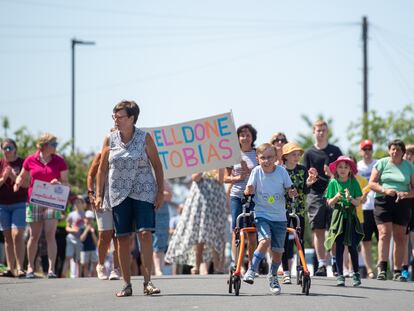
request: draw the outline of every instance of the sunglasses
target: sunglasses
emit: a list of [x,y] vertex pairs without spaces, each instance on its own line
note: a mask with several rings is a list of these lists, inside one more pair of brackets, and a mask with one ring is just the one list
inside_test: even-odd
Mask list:
[[275,142],[282,143],[287,143],[287,140],[284,138],[280,138],[282,139],[277,139],[273,140],[273,143],[271,144],[277,143]]
[[58,142],[48,142],[47,144],[52,147],[55,148],[58,146]]
[[117,115],[113,114],[112,117],[113,120],[118,120],[122,119],[126,117],[128,117],[128,115]]
[[14,146],[5,146],[7,147],[3,147],[2,150],[8,152],[14,151],[15,150]]
[[364,148],[361,150],[366,151],[371,151],[374,149],[370,148]]

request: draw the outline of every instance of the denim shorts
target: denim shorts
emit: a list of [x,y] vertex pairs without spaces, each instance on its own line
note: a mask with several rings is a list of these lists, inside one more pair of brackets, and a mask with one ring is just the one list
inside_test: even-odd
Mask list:
[[[236,226],[236,221],[238,216],[242,213],[243,209],[241,201],[241,198],[233,196],[231,196],[230,199],[230,205],[232,220],[232,227],[233,231]],[[240,228],[249,227],[253,224],[252,223],[251,219],[245,218],[240,221]],[[250,207],[245,211],[248,212],[253,211],[254,209],[254,203],[252,200]]]
[[148,202],[136,200],[128,197],[126,199],[112,209],[115,233],[116,236],[124,236],[134,232],[148,231],[153,232],[155,231],[155,209],[154,204]]
[[286,232],[287,222],[285,221],[271,221],[267,219],[258,216],[255,220],[258,237],[259,242],[264,239],[271,239],[271,250],[275,252],[282,253],[284,252],[284,245]]
[[7,204],[0,204],[0,231],[8,230],[12,229],[24,229],[26,226],[25,216],[26,206],[26,202],[19,202],[21,203]]

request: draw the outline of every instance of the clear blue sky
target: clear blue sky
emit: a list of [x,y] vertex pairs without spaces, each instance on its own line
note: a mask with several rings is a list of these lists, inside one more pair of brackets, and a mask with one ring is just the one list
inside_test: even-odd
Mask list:
[[78,149],[88,152],[98,150],[105,134],[112,125],[111,112],[114,105],[122,99],[135,99],[141,107],[139,126],[161,126],[225,112],[232,110],[237,125],[250,121],[259,131],[258,142],[267,141],[273,132],[284,131],[290,140],[294,140],[298,133],[310,131],[299,116],[304,113],[313,119],[319,112],[334,119],[334,134],[340,138],[340,145],[345,151],[350,147],[345,134],[348,124],[360,116],[362,108],[362,61],[361,26],[362,16],[367,15],[369,24],[370,107],[382,113],[400,109],[414,100],[414,33],[414,1],[352,1],[289,1],[269,0],[257,1],[223,0],[195,1],[154,0],[148,1],[82,0],[0,0],[0,115],[9,117],[13,130],[25,125],[34,134],[46,131],[54,133],[63,141],[68,140],[71,134],[71,67],[70,38],[96,41],[96,46],[77,46],[76,51],[76,144]]

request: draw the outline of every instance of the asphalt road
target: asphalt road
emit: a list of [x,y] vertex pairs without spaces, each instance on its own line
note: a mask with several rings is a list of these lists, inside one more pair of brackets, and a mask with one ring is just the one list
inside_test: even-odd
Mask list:
[[242,284],[239,297],[228,293],[227,276],[223,275],[195,276],[182,275],[174,276],[157,277],[153,279],[154,284],[161,288],[162,294],[155,296],[144,296],[142,292],[142,277],[133,277],[133,288],[134,292],[132,297],[116,298],[114,293],[122,287],[122,281],[101,281],[95,278],[73,279],[60,279],[50,280],[46,279],[24,280],[5,278],[0,278],[0,310],[4,311],[15,310],[43,310],[71,311],[86,310],[169,310],[207,310],[211,311],[228,310],[301,310],[312,311],[353,310],[357,311],[368,310],[408,311],[414,310],[414,282],[402,283],[392,281],[362,280],[362,285],[357,288],[352,287],[351,280],[347,278],[347,286],[343,288],[337,288],[335,279],[331,278],[312,277],[312,285],[309,296],[301,295],[301,288],[297,285],[282,285],[282,295],[274,296],[269,292],[265,276],[257,278],[254,285]]

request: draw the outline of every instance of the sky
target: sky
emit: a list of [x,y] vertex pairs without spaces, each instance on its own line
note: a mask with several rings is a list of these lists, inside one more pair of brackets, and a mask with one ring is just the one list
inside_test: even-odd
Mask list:
[[71,138],[71,39],[94,41],[96,45],[76,45],[76,84],[75,143],[78,150],[92,152],[99,150],[104,136],[113,124],[111,117],[113,105],[124,99],[135,100],[142,109],[137,126],[148,127],[167,125],[232,111],[237,126],[249,122],[258,130],[258,143],[267,142],[273,133],[283,131],[292,142],[302,133],[311,132],[300,116],[305,115],[314,120],[319,113],[334,119],[333,130],[343,151],[352,147],[347,137],[348,125],[362,115],[362,55],[361,24],[363,16],[367,16],[369,25],[369,108],[382,113],[400,110],[414,100],[414,36],[413,1],[349,0],[345,1],[213,0],[206,1],[188,0],[70,0],[0,0],[0,117],[8,117],[11,127],[10,133],[25,125],[34,136],[44,132],[52,132],[63,142]]

